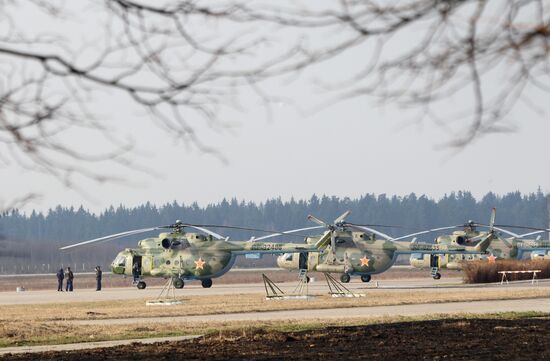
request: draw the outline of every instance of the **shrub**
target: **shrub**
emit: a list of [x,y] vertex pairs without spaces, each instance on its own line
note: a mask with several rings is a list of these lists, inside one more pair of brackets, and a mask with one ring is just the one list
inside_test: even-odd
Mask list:
[[[542,271],[536,275],[538,279],[546,278],[550,278],[550,260],[498,260],[494,263],[490,263],[486,261],[468,261],[463,263],[463,275],[464,283],[483,283],[500,282],[502,278],[502,274],[497,273],[501,271],[538,270]],[[516,274],[507,274],[507,278],[509,281],[518,280],[529,280],[533,277],[532,273],[520,273]]]

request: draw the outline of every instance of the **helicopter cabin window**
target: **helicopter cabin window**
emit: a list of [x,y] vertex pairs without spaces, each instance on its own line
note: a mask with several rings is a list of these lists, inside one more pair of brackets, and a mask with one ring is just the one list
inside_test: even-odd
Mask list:
[[115,260],[115,264],[118,266],[125,266],[126,261],[126,257],[124,256],[120,256]]
[[171,261],[170,263],[170,260],[166,260],[166,263],[165,261],[166,265],[170,265]]
[[293,257],[293,254],[291,253],[286,253],[285,255],[284,253],[283,260],[286,261],[292,261]]

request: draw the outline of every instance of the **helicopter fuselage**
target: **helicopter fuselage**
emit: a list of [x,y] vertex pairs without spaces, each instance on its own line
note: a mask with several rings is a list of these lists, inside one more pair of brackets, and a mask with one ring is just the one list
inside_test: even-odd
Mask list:
[[251,253],[282,253],[288,251],[300,252],[304,251],[315,252],[314,245],[303,245],[263,242],[229,241],[213,239],[212,237],[194,233],[161,233],[159,237],[149,238],[139,241],[138,248],[132,249],[128,248],[120,252],[111,264],[112,273],[130,276],[136,276],[136,269],[140,277],[146,276],[168,278],[177,278],[190,280],[195,279],[203,280],[219,277],[226,273],[234,264],[236,256]]
[[[531,259],[550,259],[549,253],[550,249],[550,241],[528,240],[496,237],[491,242],[487,250],[489,254],[493,255],[499,259],[522,259],[524,254],[528,252]],[[410,256],[410,263],[413,267],[422,269],[434,267],[456,270],[462,270],[464,262],[484,260],[488,257],[484,255],[469,254],[471,255],[449,254],[437,259],[435,264],[433,258],[428,254],[417,253]],[[478,242],[472,239],[488,236],[488,232],[479,232],[467,233],[463,231],[457,231],[450,235],[438,236],[435,243],[443,245],[458,244],[463,241],[463,244],[474,244]]]
[[[335,232],[335,248],[333,253],[330,244],[321,253],[305,255],[287,253],[277,258],[277,265],[282,268],[292,270],[305,269],[309,271],[344,273],[351,275],[370,275],[382,273],[393,265],[399,254],[411,254],[422,252],[429,254],[455,254],[459,256],[467,254],[479,254],[485,250],[473,250],[461,245],[444,245],[421,243],[414,243],[377,239],[372,234],[360,232],[341,231],[343,232]],[[321,236],[307,238],[306,243],[316,242]],[[484,248],[490,240],[488,239],[484,241]],[[492,237],[487,234],[487,238]]]

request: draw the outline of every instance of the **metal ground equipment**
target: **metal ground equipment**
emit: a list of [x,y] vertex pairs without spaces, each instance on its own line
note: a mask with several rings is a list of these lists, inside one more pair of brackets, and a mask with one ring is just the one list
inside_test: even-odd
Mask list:
[[266,300],[273,300],[310,299],[316,297],[309,294],[309,289],[308,285],[309,281],[306,270],[301,270],[299,276],[299,281],[297,285],[294,290],[290,293],[286,293],[274,282],[270,278],[263,273],[262,276],[266,293]]
[[179,305],[183,304],[183,301],[176,298],[175,292],[175,288],[172,279],[168,279],[161,291],[157,299],[146,301],[146,306],[170,306]]

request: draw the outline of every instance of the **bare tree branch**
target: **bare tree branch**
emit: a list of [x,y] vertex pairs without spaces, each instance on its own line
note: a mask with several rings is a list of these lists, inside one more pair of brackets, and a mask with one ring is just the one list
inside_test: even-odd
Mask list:
[[[0,145],[11,153],[0,151],[0,166],[16,160],[23,166],[48,173],[73,187],[75,173],[104,183],[106,175],[90,170],[86,163],[108,160],[131,166],[132,143],[123,143],[109,132],[112,123],[98,111],[102,96],[116,94],[144,113],[177,138],[198,149],[225,159],[219,151],[208,145],[196,131],[198,122],[223,129],[219,115],[227,108],[239,108],[238,95],[244,87],[265,104],[269,116],[271,104],[284,99],[262,87],[264,81],[282,76],[312,74],[331,99],[327,104],[349,98],[369,96],[383,103],[390,102],[416,114],[421,121],[430,120],[454,134],[451,145],[462,148],[483,134],[514,130],[507,121],[518,103],[529,104],[524,92],[549,92],[550,17],[548,0],[404,0],[341,0],[337,2],[202,0],[171,1],[115,0],[74,2],[34,0],[23,3],[5,0],[0,2]],[[112,146],[104,151],[88,153],[67,144],[63,138],[76,129],[86,129],[99,133]],[[341,77],[332,83],[316,71],[320,65],[335,63],[344,56],[356,56],[356,65],[340,69]],[[20,25],[21,12],[46,19],[53,26],[43,29]],[[450,110],[445,101],[460,98],[461,106]]]

